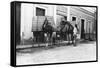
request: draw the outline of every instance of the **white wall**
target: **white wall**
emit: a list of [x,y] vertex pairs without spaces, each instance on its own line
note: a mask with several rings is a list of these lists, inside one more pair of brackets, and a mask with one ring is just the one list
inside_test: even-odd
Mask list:
[[31,33],[32,29],[32,25],[33,11],[33,4],[21,4],[21,38],[22,36],[22,32],[24,32],[24,39],[30,39],[28,38],[32,37],[32,31]]

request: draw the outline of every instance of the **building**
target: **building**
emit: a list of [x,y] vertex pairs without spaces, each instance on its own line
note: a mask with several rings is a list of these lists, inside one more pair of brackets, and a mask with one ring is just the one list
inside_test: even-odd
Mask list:
[[[34,23],[33,20],[35,19],[32,19],[36,16],[50,16],[54,18],[54,21],[55,27],[59,25],[60,22],[62,17],[65,17],[67,21],[71,21],[69,22],[74,26],[76,24],[78,25],[79,31],[79,37],[80,39],[84,38],[84,37],[84,33],[86,37],[85,38],[89,39],[87,38],[91,37],[89,35],[93,33],[94,28],[92,27],[94,27],[95,19],[94,12],[92,12],[88,10],[85,9],[85,8],[77,6],[68,6],[58,5],[54,5],[38,4],[28,4],[22,3],[21,6],[21,25],[20,36],[22,40],[24,34],[24,39],[35,38],[33,37],[32,28],[32,23]],[[96,8],[92,8],[92,7],[90,8],[95,9],[96,12]]]

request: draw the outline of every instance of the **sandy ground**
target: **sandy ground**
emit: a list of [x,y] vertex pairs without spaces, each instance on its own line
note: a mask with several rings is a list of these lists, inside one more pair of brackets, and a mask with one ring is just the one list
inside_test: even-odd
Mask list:
[[34,48],[27,49],[21,50],[24,52],[26,53],[18,52],[17,51],[16,61],[17,65],[22,65],[37,64],[52,63],[56,63],[61,62],[59,63],[64,62],[72,62],[83,61],[87,61],[96,60],[96,42],[91,42],[87,43],[81,43],[79,44],[75,47],[71,45],[69,46],[62,46],[48,49],[42,50],[39,49],[38,51],[34,52]]

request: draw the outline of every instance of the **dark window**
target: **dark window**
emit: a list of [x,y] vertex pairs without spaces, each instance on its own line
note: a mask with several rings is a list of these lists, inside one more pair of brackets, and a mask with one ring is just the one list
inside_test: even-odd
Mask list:
[[76,21],[76,17],[72,17],[72,21]]
[[36,7],[36,16],[45,16],[45,9]]
[[67,20],[67,16],[64,16],[64,19]]

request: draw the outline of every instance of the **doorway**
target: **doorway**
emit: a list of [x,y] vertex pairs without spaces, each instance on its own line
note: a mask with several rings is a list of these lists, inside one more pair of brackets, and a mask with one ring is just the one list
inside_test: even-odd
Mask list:
[[85,38],[85,34],[84,25],[85,20],[83,19],[81,19],[81,39],[84,39]]

